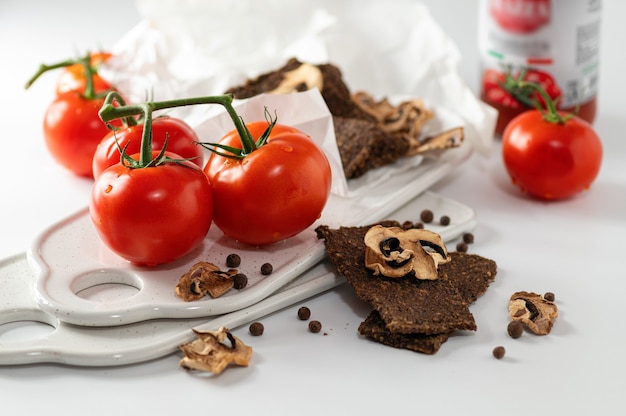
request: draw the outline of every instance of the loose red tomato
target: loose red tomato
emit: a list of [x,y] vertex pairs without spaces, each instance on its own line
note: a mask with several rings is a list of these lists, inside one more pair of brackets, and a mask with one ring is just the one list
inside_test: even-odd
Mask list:
[[[331,183],[330,165],[325,155],[305,133],[288,126],[275,124],[265,144],[257,148],[242,159],[232,159],[212,154],[204,168],[211,183],[214,199],[214,222],[227,236],[244,243],[254,245],[270,244],[296,235],[314,223],[320,216],[329,196]],[[238,133],[234,130],[222,138],[220,144],[242,149],[242,145]],[[268,122],[261,121],[246,124],[253,138],[258,138],[268,128]]]
[[[190,160],[199,167],[204,167],[204,153],[201,147],[196,144],[200,139],[192,128],[181,119],[166,116],[162,116],[152,120],[152,149],[157,150],[162,149],[167,137],[167,150],[178,155],[183,158]],[[96,179],[104,170],[120,161],[120,153],[116,141],[122,149],[126,149],[126,154],[134,154],[140,151],[143,128],[143,123],[120,130],[115,130],[108,133],[97,146],[93,159],[93,174]]]
[[44,116],[43,127],[45,142],[52,156],[62,165],[79,176],[92,177],[92,162],[94,153],[98,144],[109,131],[108,127],[99,119],[98,112],[105,99],[87,99],[78,91],[69,91],[56,97],[48,107]]
[[[59,95],[72,90],[85,91],[86,87],[85,69],[82,64],[77,63],[65,67],[61,73],[57,81],[56,90],[57,95]],[[98,67],[111,58],[112,54],[107,52],[91,53],[91,65],[93,69],[92,80],[93,78],[94,93],[98,94],[113,89],[112,85],[98,74]]]
[[[208,180],[203,170],[190,162],[183,161],[176,163],[166,162],[156,166],[140,168],[127,167],[121,163],[112,166],[103,172],[95,182],[92,189],[89,208],[92,221],[98,234],[105,245],[124,259],[138,265],[153,266],[173,261],[189,253],[199,246],[207,235],[212,219],[213,198]],[[165,152],[172,159],[182,159],[179,155]],[[133,155],[133,159],[138,160],[138,155]]]
[[530,110],[514,118],[508,125],[503,134],[502,151],[504,164],[514,184],[532,196],[548,200],[567,198],[588,189],[599,173],[603,153],[601,141],[589,123],[575,116],[569,118],[563,113],[558,113],[566,119],[563,123],[546,121],[543,114],[536,110]]

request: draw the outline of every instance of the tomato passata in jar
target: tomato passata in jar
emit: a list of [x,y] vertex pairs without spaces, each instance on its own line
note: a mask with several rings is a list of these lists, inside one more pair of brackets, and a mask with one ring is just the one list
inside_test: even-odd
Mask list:
[[535,90],[517,87],[520,81],[532,81],[540,84],[561,110],[574,112],[580,117],[591,123],[595,119],[598,84],[601,11],[602,0],[480,0],[479,45],[482,70],[480,90],[481,99],[498,110],[499,114],[495,134],[501,135],[508,122],[517,115],[535,106],[536,100],[541,104],[542,100]]

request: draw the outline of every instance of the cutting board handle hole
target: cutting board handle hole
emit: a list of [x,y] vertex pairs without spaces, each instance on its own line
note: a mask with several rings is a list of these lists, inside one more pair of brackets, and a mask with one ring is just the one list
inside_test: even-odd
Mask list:
[[77,276],[72,283],[72,291],[79,297],[83,299],[95,302],[109,302],[122,301],[134,296],[140,291],[143,286],[141,280],[136,276],[130,273],[119,270],[99,269],[101,270],[90,271]]

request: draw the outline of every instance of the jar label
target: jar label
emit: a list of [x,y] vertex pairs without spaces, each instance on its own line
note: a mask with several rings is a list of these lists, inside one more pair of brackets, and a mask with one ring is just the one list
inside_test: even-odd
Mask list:
[[[601,0],[481,0],[479,48],[482,66],[486,76],[488,71],[497,71],[501,74],[518,74],[523,70],[536,78],[532,81],[554,83],[551,87],[544,84],[544,88],[552,88],[550,95],[558,95],[560,108],[571,108],[589,101],[596,96],[598,85],[600,24],[601,16]],[[481,87],[484,96],[489,83],[484,81]]]

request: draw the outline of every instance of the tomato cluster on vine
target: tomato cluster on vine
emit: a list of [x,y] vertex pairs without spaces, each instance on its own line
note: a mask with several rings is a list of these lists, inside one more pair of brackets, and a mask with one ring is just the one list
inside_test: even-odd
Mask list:
[[[331,181],[330,165],[323,151],[304,133],[292,127],[279,124],[266,111],[266,119],[245,124],[233,109],[231,96],[194,97],[162,102],[127,103],[123,95],[99,75],[98,68],[112,57],[109,53],[97,53],[51,65],[43,65],[26,86],[31,85],[41,74],[54,69],[64,69],[56,87],[56,97],[44,115],[44,137],[51,154],[62,165],[77,175],[95,178],[88,205],[93,225],[102,242],[121,257],[137,265],[154,266],[176,260],[199,248],[213,223],[227,236],[242,244],[267,245],[292,237],[309,227],[320,217],[330,193]],[[153,117],[153,112],[179,106],[215,104],[224,106],[236,127],[215,144],[202,142],[195,131],[181,119],[168,116]],[[205,148],[211,152],[205,164]]]

